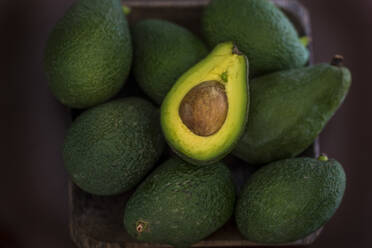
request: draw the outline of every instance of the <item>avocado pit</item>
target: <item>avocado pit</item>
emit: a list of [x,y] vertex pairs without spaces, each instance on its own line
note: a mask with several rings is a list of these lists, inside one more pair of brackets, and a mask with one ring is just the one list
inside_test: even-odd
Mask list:
[[228,102],[224,84],[214,80],[212,81],[205,81],[194,87],[186,94],[181,103],[179,109],[179,115],[183,123],[195,134],[201,136],[209,136],[214,134],[219,131],[226,119],[228,110]]

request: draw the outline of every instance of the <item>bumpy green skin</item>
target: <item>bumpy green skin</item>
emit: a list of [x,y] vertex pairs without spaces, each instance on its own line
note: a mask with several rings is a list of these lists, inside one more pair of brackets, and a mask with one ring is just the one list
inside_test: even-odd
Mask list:
[[[187,247],[203,239],[221,227],[231,216],[234,210],[235,195],[234,188],[229,169],[223,163],[218,163],[206,166],[200,166],[189,164],[179,159],[172,158],[159,167],[138,187],[136,191],[127,203],[125,211],[124,224],[129,234],[139,240],[146,242],[168,244],[178,247]],[[145,228],[140,234],[136,229],[138,223],[145,223]]]
[[209,45],[212,47],[219,43],[226,41],[233,41],[242,52],[246,54],[250,62],[250,76],[256,76],[267,73],[292,68],[300,67],[306,64],[308,60],[309,54],[307,50],[302,44],[294,27],[287,18],[271,1],[265,0],[213,0],[208,6],[202,18],[202,23],[203,35]]
[[134,53],[134,74],[136,79],[141,87],[149,97],[153,99],[156,103],[161,104],[163,99],[176,81],[185,71],[200,60],[207,55],[208,51],[205,45],[193,33],[182,27],[164,20],[148,19],[137,24],[133,29]]
[[128,25],[119,0],[78,0],[66,13],[64,17],[57,23],[49,37],[46,48],[44,62],[50,89],[59,101],[68,106],[74,108],[87,108],[103,102],[114,96],[122,87],[128,75],[131,66],[132,58],[132,47],[130,34]]
[[285,158],[294,157],[298,155],[310,146],[342,103],[349,89],[351,82],[351,75],[347,68],[333,66],[325,64],[320,64],[315,66],[305,68],[288,70],[274,73],[252,80],[250,84],[251,96],[251,101],[248,124],[246,130],[235,149],[233,153],[240,158],[251,164],[261,164]]
[[294,241],[303,238],[318,229],[330,219],[337,209],[341,202],[345,188],[346,183],[345,174],[341,165],[336,161],[332,159],[328,161],[320,161],[310,158],[296,158],[278,161],[264,167],[250,177],[244,187],[241,195],[238,200],[235,214],[237,225],[240,231],[248,240],[260,243],[281,243]]
[[161,133],[159,121],[159,111],[150,103],[141,98],[132,98],[120,99],[103,104],[88,110],[80,115],[73,123],[69,129],[65,141],[63,152],[64,163],[67,170],[71,177],[72,181],[85,191],[97,195],[111,195],[120,193],[128,190],[134,187],[149,171],[154,165],[160,156],[163,150],[165,142]]

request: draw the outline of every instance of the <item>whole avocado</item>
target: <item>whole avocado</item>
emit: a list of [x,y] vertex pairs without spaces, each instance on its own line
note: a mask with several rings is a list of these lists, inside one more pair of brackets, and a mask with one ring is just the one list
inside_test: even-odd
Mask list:
[[152,172],[138,188],[128,201],[125,209],[124,222],[125,227],[129,234],[140,241],[172,245],[176,247],[187,247],[203,239],[221,227],[232,215],[234,208],[235,196],[234,187],[229,169],[223,163],[218,163],[204,166],[200,166],[189,164],[177,158],[171,158]]
[[[343,102],[349,90],[351,83],[351,75],[348,69],[340,65],[320,64],[308,67],[277,72],[253,79],[250,84],[251,103],[249,113],[249,117],[245,132],[235,148],[233,154],[251,164],[264,164],[273,161],[297,156],[309,147],[324,128],[327,123]],[[334,58],[336,64],[337,57]]]
[[104,102],[114,96],[123,86],[130,70],[132,59],[132,44],[128,25],[119,0],[77,0],[57,23],[50,35],[46,46],[44,62],[50,89],[57,99],[62,103],[72,108],[87,108]]
[[207,55],[208,51],[205,45],[192,33],[186,29],[176,24],[163,20],[149,19],[140,22],[134,26],[133,31],[134,53],[134,74],[136,80],[147,95],[159,105],[163,99],[176,81],[185,71],[200,60]]
[[72,124],[67,133],[63,149],[63,154],[64,164],[74,183],[86,192],[97,195],[114,195],[131,189],[145,176],[154,165],[162,153],[164,146],[164,140],[160,130],[159,117],[159,111],[150,103],[142,99],[132,98],[120,99],[103,104],[90,109],[82,113]]
[[245,238],[251,241],[259,243],[283,243],[295,241],[304,238],[311,233],[317,230],[331,218],[339,206],[343,196],[346,185],[346,180],[344,171],[341,165],[335,159],[329,159],[325,156],[320,156],[318,160],[311,158],[297,158],[278,161],[270,164],[262,168],[250,177],[246,183],[238,200],[235,213],[236,220],[238,228]]
[[308,60],[309,54],[305,46],[301,43],[295,28],[285,15],[270,0],[212,0],[205,10],[202,20],[202,25],[203,35],[210,47],[214,47],[216,44],[227,41],[233,41],[242,52],[246,54],[250,62],[250,76],[256,76],[271,72],[304,66]]

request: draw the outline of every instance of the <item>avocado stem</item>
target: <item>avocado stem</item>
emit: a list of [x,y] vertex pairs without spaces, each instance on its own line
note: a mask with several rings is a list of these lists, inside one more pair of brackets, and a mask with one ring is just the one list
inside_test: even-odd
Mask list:
[[300,41],[301,43],[304,47],[308,47],[309,43],[311,42],[311,38],[307,36],[302,36],[304,37],[300,37]]
[[343,62],[344,58],[342,55],[334,55],[331,61],[331,65],[339,67],[343,66]]
[[233,48],[232,53],[238,55],[243,55],[243,54],[238,48],[235,44],[234,44]]
[[122,8],[125,15],[128,16],[131,12],[131,8],[127,7],[129,6],[123,5]]
[[144,224],[142,223],[138,223],[136,227],[137,232],[139,233],[143,232],[144,228]]
[[322,153],[318,158],[319,161],[328,161],[328,156],[324,153]]

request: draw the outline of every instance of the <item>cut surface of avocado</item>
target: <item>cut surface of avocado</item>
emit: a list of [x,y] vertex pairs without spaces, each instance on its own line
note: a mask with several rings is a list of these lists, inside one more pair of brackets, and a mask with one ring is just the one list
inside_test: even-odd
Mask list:
[[248,76],[248,60],[238,49],[232,42],[218,44],[206,58],[194,66],[180,77],[168,93],[162,104],[161,111],[161,123],[164,134],[169,145],[183,159],[194,164],[208,164],[218,160],[231,151],[244,130],[247,119],[249,103]]

